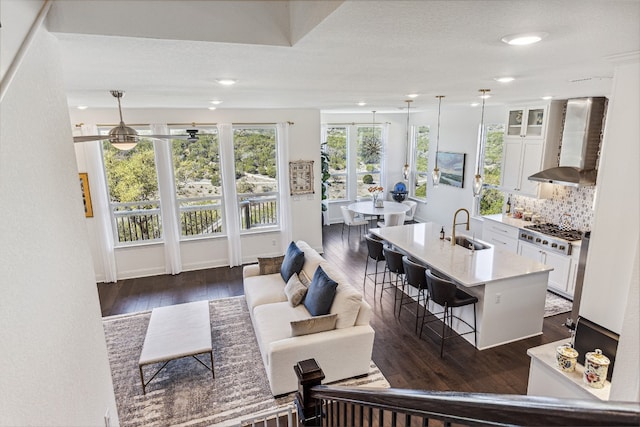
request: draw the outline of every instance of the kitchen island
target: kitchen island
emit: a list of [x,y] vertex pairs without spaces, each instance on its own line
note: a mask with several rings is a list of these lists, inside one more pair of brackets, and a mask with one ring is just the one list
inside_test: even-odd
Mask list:
[[[542,330],[548,275],[552,268],[538,262],[496,248],[486,243],[487,249],[471,250],[457,245],[453,246],[449,240],[439,240],[440,226],[432,223],[419,223],[392,227],[370,229],[371,233],[383,239],[416,260],[445,275],[479,299],[477,306],[477,348],[481,350],[541,334]],[[473,325],[473,306],[454,309],[466,321]],[[465,331],[463,324],[454,322],[453,326],[456,330]],[[473,333],[462,337],[473,344]],[[429,307],[432,312],[439,308]]]

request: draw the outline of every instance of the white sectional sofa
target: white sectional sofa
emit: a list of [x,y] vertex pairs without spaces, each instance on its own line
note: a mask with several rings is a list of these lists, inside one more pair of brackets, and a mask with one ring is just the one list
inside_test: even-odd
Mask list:
[[285,292],[286,283],[280,273],[260,275],[259,264],[245,266],[243,272],[243,286],[253,325],[273,395],[277,396],[297,390],[298,386],[293,367],[299,361],[314,358],[325,373],[325,383],[368,374],[374,339],[374,331],[370,325],[371,308],[359,292],[340,271],[328,262],[304,241],[299,241],[295,244],[304,254],[304,263],[301,269],[308,278],[313,278],[317,268],[321,266],[325,273],[338,284],[330,310],[331,317],[337,319],[335,329],[298,336],[292,336],[291,322],[312,318],[304,303],[294,306],[290,303]]

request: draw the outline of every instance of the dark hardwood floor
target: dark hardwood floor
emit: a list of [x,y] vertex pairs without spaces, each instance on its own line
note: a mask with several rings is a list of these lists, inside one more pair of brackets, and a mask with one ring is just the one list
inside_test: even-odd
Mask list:
[[[373,282],[368,280],[364,296],[373,309],[371,324],[376,333],[372,358],[393,387],[445,391],[486,392],[505,394],[526,394],[529,364],[529,357],[525,354],[528,348],[569,337],[569,332],[563,325],[566,315],[561,315],[545,318],[542,335],[490,349],[479,351],[461,338],[449,339],[445,345],[445,353],[442,359],[439,354],[439,338],[426,330],[420,339],[414,331],[415,318],[410,305],[408,310],[403,309],[401,319],[394,316],[392,292],[385,292],[380,300],[380,285],[375,297],[373,293]],[[123,280],[113,284],[97,284],[103,316],[147,310],[157,307],[206,299],[214,299],[242,295],[242,267],[224,267],[183,273],[173,276],[169,275]],[[323,228],[323,256],[342,269],[356,287],[362,289],[365,262],[367,254],[365,241],[352,232],[350,240],[341,238],[341,223]]]

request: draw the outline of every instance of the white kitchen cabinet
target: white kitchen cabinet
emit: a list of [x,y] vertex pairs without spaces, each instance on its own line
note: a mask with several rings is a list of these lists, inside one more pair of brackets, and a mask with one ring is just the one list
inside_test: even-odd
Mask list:
[[516,108],[510,109],[507,119],[508,123],[505,133],[503,149],[501,185],[502,190],[512,193],[540,198],[550,198],[552,187],[548,184],[529,181],[528,177],[547,168],[557,166],[562,119],[565,102],[561,101],[554,101],[545,106]]
[[[571,269],[572,257],[547,251],[537,246],[521,241],[518,246],[518,254],[527,258],[537,261],[554,268],[554,270],[549,273],[548,288],[567,296],[573,296],[568,294],[569,281]],[[575,281],[572,285],[575,286]]]
[[483,226],[483,240],[499,248],[512,253],[517,253],[518,243],[518,228],[507,225],[490,220],[485,220]]

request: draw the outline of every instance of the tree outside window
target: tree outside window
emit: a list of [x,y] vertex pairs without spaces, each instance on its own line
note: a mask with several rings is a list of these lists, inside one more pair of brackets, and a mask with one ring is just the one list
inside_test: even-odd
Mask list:
[[483,170],[484,189],[479,200],[478,211],[480,215],[487,215],[501,213],[504,205],[504,194],[499,189],[501,181],[503,150],[503,144],[505,127],[504,124],[490,124],[486,126],[486,141],[483,141],[484,146],[480,151],[484,153],[484,157],[480,160],[483,162],[481,166]]
[[[171,145],[174,169],[175,189],[176,199],[179,209],[181,234],[182,238],[221,234],[224,228],[222,202],[222,184],[220,170],[220,159],[217,127],[199,127],[198,141],[189,141],[182,139],[173,139]],[[186,128],[171,127],[170,134],[183,135],[187,134]]]
[[233,134],[235,165],[236,191],[240,208],[241,229],[246,230],[274,226],[278,225],[278,207],[277,203],[278,195],[276,133],[276,126],[251,126],[249,127],[234,127]]
[[413,177],[413,188],[409,190],[409,195],[420,200],[426,201],[427,195],[428,178],[431,174],[428,161],[429,149],[429,142],[430,130],[429,126],[419,126],[414,129],[415,134],[413,139],[414,145],[414,163],[413,168],[414,172]]
[[[117,149],[107,141],[103,141],[103,158],[111,208],[116,226],[116,242],[121,243],[161,239],[162,233],[161,216],[159,206],[159,195],[153,142],[149,139],[141,138],[137,145],[131,150],[123,151]],[[147,129],[137,129],[140,135],[151,132]],[[107,133],[109,129],[100,129],[101,134]]]
[[347,199],[347,133],[347,128],[343,126],[331,126],[326,129],[324,149],[328,157],[329,165],[329,171],[330,177],[328,181],[328,200],[331,201]]
[[366,197],[370,196],[368,189],[371,185],[380,185],[380,176],[382,152],[382,129],[378,126],[357,126],[357,138],[356,147],[357,155],[356,160],[357,194],[357,198]]

